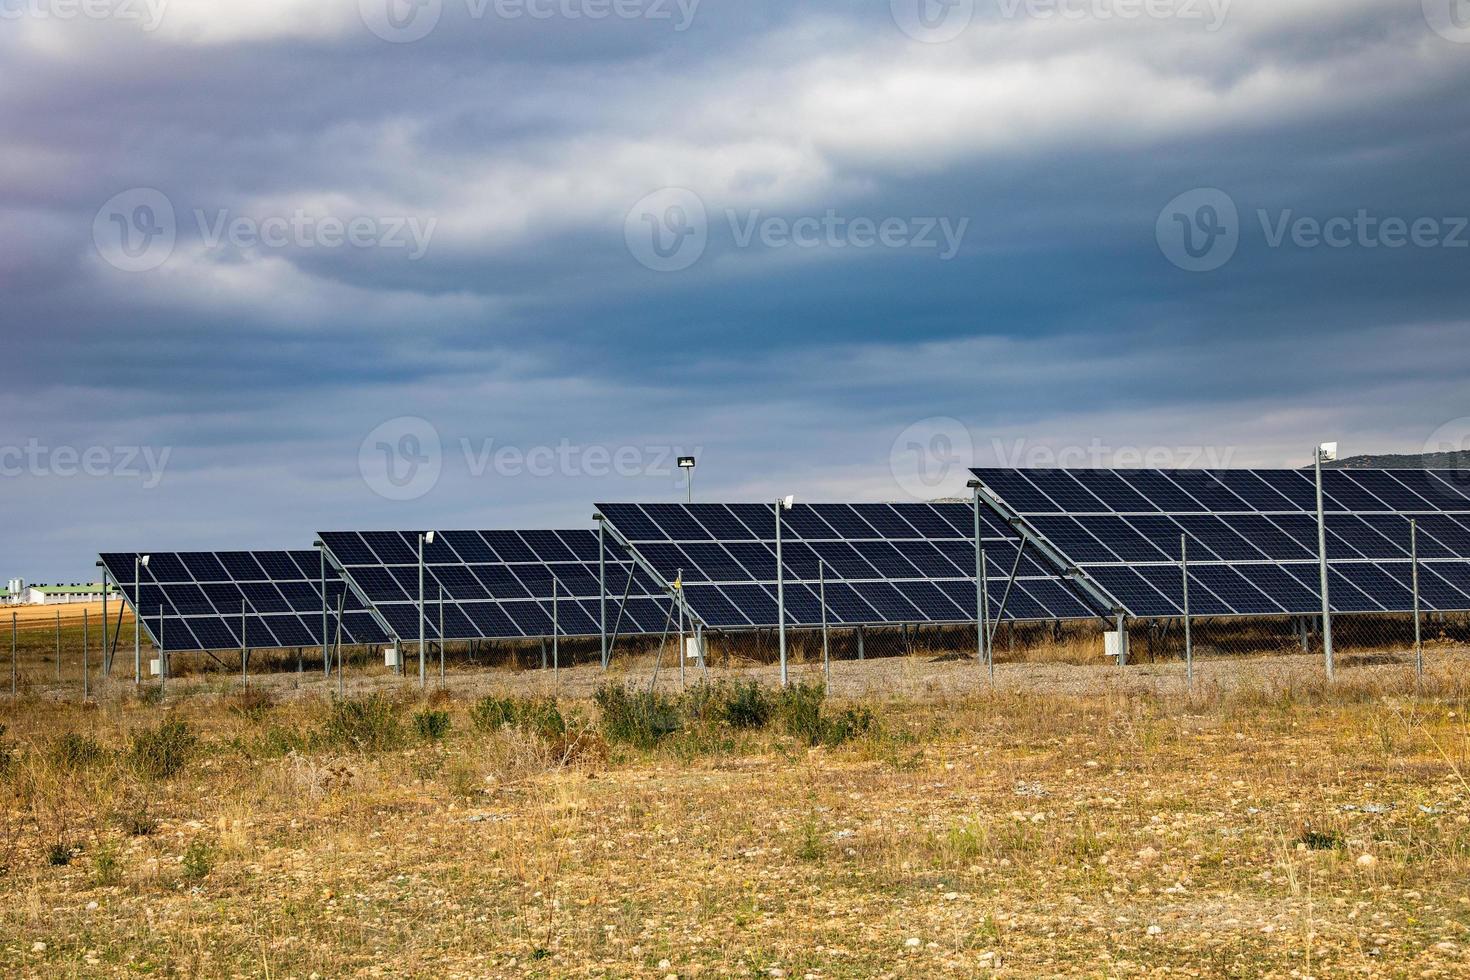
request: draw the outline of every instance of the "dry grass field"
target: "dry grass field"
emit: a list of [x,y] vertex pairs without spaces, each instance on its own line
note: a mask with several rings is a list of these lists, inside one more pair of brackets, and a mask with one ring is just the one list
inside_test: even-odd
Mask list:
[[[1206,660],[1191,695],[1178,664],[1001,663],[993,689],[971,662],[922,656],[836,664],[832,698],[774,696],[772,667],[714,672],[714,687],[683,692],[665,664],[661,698],[593,698],[607,678],[597,669],[452,671],[448,692],[428,695],[380,671],[356,671],[346,701],[315,671],[262,676],[246,691],[223,671],[172,680],[163,702],[113,679],[84,707],[71,687],[47,687],[43,642],[35,642],[21,698],[0,702],[0,976],[848,977],[919,976],[1463,976],[1470,972],[1470,735],[1464,650],[1436,645],[1420,692],[1401,656],[1349,657],[1330,687],[1313,657]],[[610,680],[647,689],[651,660],[621,665]]]

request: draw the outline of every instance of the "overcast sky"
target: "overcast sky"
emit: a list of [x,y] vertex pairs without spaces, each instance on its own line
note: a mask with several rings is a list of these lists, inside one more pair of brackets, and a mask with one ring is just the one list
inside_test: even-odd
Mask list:
[[594,500],[682,498],[676,454],[697,452],[696,499],[896,500],[963,492],[964,464],[1302,465],[1317,439],[1340,439],[1345,453],[1436,450],[1469,435],[1470,2],[1456,0],[846,0],[255,0],[0,0],[0,490],[0,572],[38,581],[85,578],[98,551],[308,546],[318,528],[588,526]]

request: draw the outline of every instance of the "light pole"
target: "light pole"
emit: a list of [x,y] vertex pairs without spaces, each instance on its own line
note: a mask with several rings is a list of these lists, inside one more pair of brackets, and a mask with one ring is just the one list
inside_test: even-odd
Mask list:
[[140,581],[140,568],[147,568],[151,555],[135,555],[135,589],[134,593],[135,633],[135,686],[141,686],[141,633],[142,601]]
[[424,544],[433,545],[435,538],[435,532],[429,531],[418,534],[418,594],[419,623],[418,668],[421,689],[426,688],[425,635],[424,553]]
[[967,482],[967,487],[972,490],[973,516],[975,555],[977,634],[977,663],[983,667],[987,665],[987,638],[984,584],[985,572],[982,545],[979,491],[980,481],[973,479]]
[[696,465],[696,458],[693,456],[679,456],[677,462],[678,467],[684,470],[686,474],[686,503],[692,503],[692,472]]
[[782,559],[782,524],[781,511],[791,510],[794,505],[795,495],[788,495],[775,501],[776,558],[780,678],[782,688],[787,687],[789,679],[788,672],[786,635],[784,605],[784,569]]
[[1336,461],[1338,454],[1338,443],[1321,443],[1314,451],[1315,486],[1318,529],[1320,586],[1322,605],[1322,626],[1325,670],[1328,681],[1334,680],[1334,660],[1329,592],[1329,583],[1322,475],[1321,464],[1325,461]]

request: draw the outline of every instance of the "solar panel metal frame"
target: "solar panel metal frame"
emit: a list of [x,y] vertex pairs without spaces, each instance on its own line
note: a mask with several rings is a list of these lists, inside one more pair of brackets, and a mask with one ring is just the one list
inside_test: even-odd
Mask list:
[[[1127,615],[1137,618],[1179,617],[1184,613],[1163,568],[1179,582],[1179,533],[1189,534],[1191,613],[1252,617],[1321,614],[1314,477],[1303,470],[1103,470],[974,468],[984,500],[999,517],[1036,536],[1093,581]],[[1336,613],[1410,612],[1408,519],[1418,519],[1418,565],[1429,587],[1421,590],[1421,607],[1428,612],[1470,611],[1470,589],[1456,587],[1454,580],[1470,578],[1470,489],[1459,472],[1421,469],[1324,469],[1323,506],[1327,535],[1330,601]],[[1118,521],[1141,534],[1164,561],[1120,554],[1105,538]],[[1114,475],[1140,496],[1142,503],[1111,491],[1097,473]],[[1100,491],[1083,496],[1069,489],[1067,481]],[[1089,507],[1069,510],[1057,498]],[[1227,569],[1245,579],[1241,581],[1213,569]],[[1127,510],[1106,502],[1128,500]],[[1265,569],[1277,569],[1290,577],[1285,580]]]
[[[600,636],[602,590],[597,584],[599,533],[592,529],[470,530],[436,531],[434,544],[424,543],[423,629],[426,640],[439,641],[439,589],[443,589],[444,641],[544,639]],[[328,562],[337,569],[360,600],[374,609],[390,638],[416,643],[419,635],[418,544],[419,531],[339,531],[319,533]],[[607,634],[617,626],[624,637],[659,631],[666,618],[663,611],[655,617],[648,603],[671,604],[666,586],[648,577],[631,558],[619,555],[614,542],[606,542]],[[625,587],[631,584],[626,607],[622,607]],[[556,593],[556,621],[553,628],[553,589]]]
[[[835,626],[887,626],[909,623],[975,623],[975,560],[972,503],[799,504],[781,514],[787,624],[795,629],[820,626],[818,562],[825,563],[828,623]],[[682,567],[687,608],[706,627],[729,632],[776,627],[775,509],[773,504],[728,504],[610,503],[597,505],[606,527],[652,575],[672,580]],[[1098,618],[1099,613],[1060,576],[1028,553],[1023,554],[1010,603],[1002,613],[1000,604],[1021,540],[1004,524],[982,510],[991,613],[1009,621]],[[1046,599],[1036,599],[1027,588],[1043,582]]]
[[[253,650],[322,647],[322,611],[321,566],[324,558],[318,550],[102,553],[99,558],[156,649],[177,652],[240,649],[241,599],[246,603],[243,646]],[[387,641],[387,633],[369,605],[355,600],[338,572],[327,565],[327,642],[336,638],[336,595],[345,593],[341,639],[349,644],[375,644]],[[135,561],[147,554],[148,566],[136,565],[138,588],[134,588]],[[149,603],[149,591],[157,589],[157,600]]]

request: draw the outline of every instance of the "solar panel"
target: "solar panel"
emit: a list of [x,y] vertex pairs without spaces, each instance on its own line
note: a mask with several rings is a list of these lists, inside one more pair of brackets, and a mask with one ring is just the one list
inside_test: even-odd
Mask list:
[[322,558],[317,550],[298,551],[150,552],[147,566],[134,565],[143,553],[109,553],[100,555],[107,571],[122,591],[156,647],[171,651],[286,648],[322,645],[323,606],[327,608],[327,634],[336,640],[338,598],[343,596],[342,641],[350,644],[377,644],[388,638],[368,608],[343,584],[340,574],[328,564],[323,577]]
[[[1058,470],[989,468],[972,471],[989,493],[985,497],[1002,519],[1019,521],[1112,595],[1134,616],[1181,616],[1183,592],[1179,563],[1181,534],[1188,537],[1191,612],[1202,615],[1273,615],[1318,613],[1321,609],[1315,481],[1301,470]],[[1334,609],[1345,612],[1408,611],[1412,607],[1409,521],[1416,521],[1422,608],[1443,611],[1470,610],[1470,495],[1457,471],[1340,469],[1323,471],[1323,487],[1330,598]]]
[[[442,609],[444,640],[458,640],[593,636],[600,633],[599,541],[597,531],[581,530],[457,530],[436,532],[433,543],[424,543],[424,585],[420,604],[418,547],[419,531],[364,531],[324,532],[320,536],[329,557],[361,597],[377,611],[397,639],[417,642],[421,617],[425,638],[439,640]],[[607,630],[612,633],[625,591],[629,597],[619,628],[623,635],[661,632],[670,605],[666,585],[647,575],[609,541],[606,557]]]
[[[825,575],[827,619],[833,625],[974,622],[976,601],[972,506],[964,503],[905,503],[901,504],[813,504],[782,511],[782,562],[787,624],[810,627],[821,623],[819,579]],[[726,630],[777,626],[776,513],[774,505],[742,504],[599,504],[610,531],[625,540],[659,577],[672,581],[682,570],[688,607],[704,624]],[[1015,587],[1002,614],[1000,604],[1020,539],[993,513],[982,511],[982,540],[987,556],[991,611],[1009,620],[1086,619],[1096,615],[1057,575],[1023,553]]]

